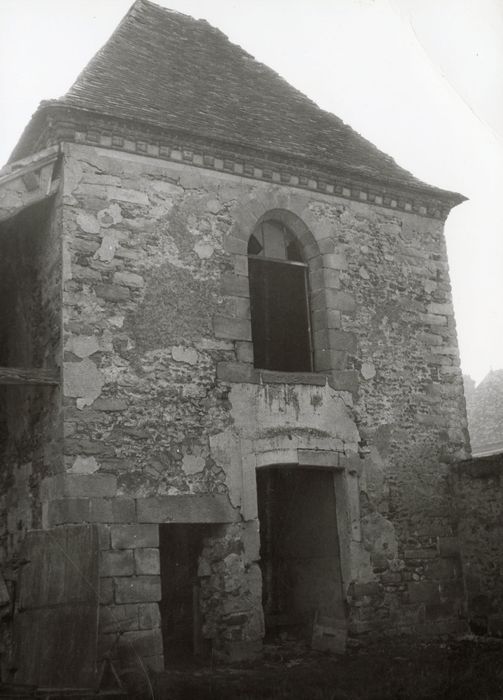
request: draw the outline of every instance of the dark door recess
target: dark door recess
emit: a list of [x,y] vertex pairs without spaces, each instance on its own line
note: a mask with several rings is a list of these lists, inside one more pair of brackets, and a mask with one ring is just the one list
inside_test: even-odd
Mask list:
[[304,265],[249,257],[249,274],[254,364],[256,368],[283,371],[311,371],[312,369],[306,270]]
[[266,624],[266,634],[270,639],[282,634],[310,640],[317,619],[344,620],[344,611],[333,473],[326,471],[283,466],[264,468],[257,470],[258,506],[260,524],[261,562],[263,585],[263,602]]
[[165,663],[167,668],[188,662],[195,657],[206,653],[205,642],[201,635],[201,621],[199,611],[198,559],[203,547],[203,538],[211,533],[211,526],[195,524],[166,524],[159,527],[160,541],[161,582],[162,597],[160,607]]

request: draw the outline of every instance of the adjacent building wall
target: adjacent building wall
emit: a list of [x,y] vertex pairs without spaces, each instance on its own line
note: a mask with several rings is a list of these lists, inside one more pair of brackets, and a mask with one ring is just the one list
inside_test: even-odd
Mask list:
[[457,513],[457,529],[462,556],[467,597],[468,613],[471,629],[475,634],[499,636],[503,636],[503,453],[490,456],[476,458],[453,465],[451,473],[451,480]]
[[[27,368],[58,368],[61,364],[60,332],[61,316],[61,288],[60,207],[53,199],[33,205],[0,224],[0,293],[1,297],[0,342],[0,366]],[[40,483],[45,476],[62,467],[62,430],[59,388],[44,386],[1,386],[0,391],[0,511],[1,517],[0,560],[4,565],[17,555],[20,542],[27,529],[41,527],[42,518],[41,514]]]

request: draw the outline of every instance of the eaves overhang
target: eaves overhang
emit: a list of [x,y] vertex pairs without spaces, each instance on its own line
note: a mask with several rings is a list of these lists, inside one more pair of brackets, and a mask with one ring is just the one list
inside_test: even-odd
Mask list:
[[113,149],[132,151],[169,160],[178,160],[203,167],[213,167],[215,159],[223,161],[222,169],[246,176],[275,181],[285,185],[291,185],[368,202],[393,209],[408,211],[445,220],[451,209],[467,200],[464,195],[432,186],[419,180],[405,181],[387,174],[382,176],[329,159],[310,158],[300,154],[265,147],[261,148],[233,139],[220,139],[208,132],[196,132],[182,127],[169,127],[153,121],[130,119],[100,111],[70,106],[57,100],[43,101],[26,127],[9,160],[9,164],[49,144],[54,145],[63,142],[81,142]]

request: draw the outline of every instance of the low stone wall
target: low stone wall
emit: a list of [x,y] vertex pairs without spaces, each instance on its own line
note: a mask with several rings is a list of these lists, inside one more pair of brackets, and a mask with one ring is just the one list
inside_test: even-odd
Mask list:
[[464,569],[469,620],[472,631],[478,634],[503,636],[503,453],[464,461],[452,466],[451,479],[458,514],[458,534]]

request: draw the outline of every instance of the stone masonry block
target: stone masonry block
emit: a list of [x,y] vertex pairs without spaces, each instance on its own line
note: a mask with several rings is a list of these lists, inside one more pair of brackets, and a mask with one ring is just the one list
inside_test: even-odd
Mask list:
[[134,550],[110,550],[101,552],[100,559],[100,575],[105,577],[124,576],[129,576],[133,574],[135,569],[133,551]]
[[333,371],[331,376],[329,382],[333,388],[339,391],[350,391],[354,396],[358,393],[359,381],[358,372],[355,370],[344,370],[340,371]]
[[155,548],[139,548],[134,551],[135,569],[137,575],[155,575],[160,574],[160,562],[159,549]]
[[299,465],[301,466],[318,468],[322,467],[331,468],[339,468],[339,453],[332,450],[322,450],[298,449],[297,452]]
[[213,327],[215,335],[218,338],[237,340],[251,341],[251,324],[248,320],[233,318],[222,316],[216,316],[213,320]]
[[327,308],[327,302],[325,293],[324,289],[313,291],[310,296],[310,303],[311,313],[314,314],[318,312],[325,312]]
[[245,563],[247,564],[260,561],[260,533],[258,520],[251,520],[243,524],[241,536],[244,550]]
[[143,277],[135,273],[125,272],[116,272],[113,279],[116,284],[123,285],[128,287],[137,288],[142,288],[145,283]]
[[98,532],[99,546],[100,551],[106,550],[111,548],[110,527],[107,525],[101,524],[97,524],[96,527]]
[[232,383],[259,383],[260,378],[258,371],[254,369],[253,365],[240,362],[219,362],[217,365],[217,378],[221,381]]
[[254,359],[253,342],[238,341],[236,344],[236,355],[238,362],[243,363],[249,364],[253,364]]
[[[167,523],[171,522],[188,523],[227,523],[239,521],[238,512],[232,507],[227,496],[223,494],[192,495],[164,496],[137,499],[137,514],[139,523]],[[138,545],[141,546],[157,546],[157,543],[152,545]]]
[[325,386],[327,381],[325,375],[313,372],[286,372],[270,370],[259,370],[261,379],[264,384],[277,383],[295,385],[303,384],[313,386]]
[[237,318],[244,319],[251,319],[250,303],[250,299],[242,297],[237,297],[234,299],[235,307],[235,313]]
[[115,591],[115,602],[119,604],[141,602],[158,602],[161,598],[161,585],[160,576],[138,576],[136,577],[123,577],[114,579]]
[[112,578],[100,578],[99,602],[103,605],[108,605],[113,603],[114,599],[114,587]]
[[140,629],[153,629],[161,625],[161,619],[159,605],[158,603],[148,603],[137,606],[138,612]]
[[342,316],[340,310],[328,309],[326,319],[326,325],[327,329],[340,329],[342,322]]
[[112,548],[117,549],[130,549],[150,547],[157,547],[159,543],[159,531],[157,526],[152,524],[135,524],[133,525],[112,525],[111,530],[111,536]]
[[100,634],[110,634],[114,632],[125,632],[139,629],[138,605],[107,605],[100,607],[99,614],[99,626]]
[[[225,251],[230,254],[235,255],[247,255],[247,248],[248,244],[246,238],[238,238],[231,235],[227,235],[224,239],[223,243]],[[246,232],[246,237],[248,236],[248,232]]]
[[329,337],[328,330],[324,327],[320,329],[313,332],[313,344],[317,352],[326,351],[330,349],[329,341]]
[[328,310],[323,307],[323,308],[313,311],[311,315],[312,327],[314,331],[336,329],[340,329],[342,321],[341,318],[341,312],[337,310]]
[[250,294],[249,289],[249,282],[248,278],[249,277],[229,274],[223,275],[221,286],[222,294],[229,296],[248,298]]
[[248,259],[247,255],[234,255],[234,271],[236,275],[248,276]]
[[357,347],[357,339],[355,334],[351,332],[347,332],[340,330],[329,330],[328,333],[331,348],[337,350],[343,350],[353,354],[356,353]]
[[332,370],[332,359],[330,349],[326,348],[315,349],[314,356],[314,367],[317,372],[321,372],[325,370]]
[[85,498],[69,498],[65,499],[59,499],[49,502],[48,507],[48,525],[53,526],[62,524],[79,523],[89,521],[89,513],[90,509],[89,504],[89,499]]
[[346,370],[347,366],[347,362],[348,354],[345,350],[336,350],[330,349],[331,370],[338,370],[336,371]]
[[325,267],[334,269],[339,270],[346,270],[348,266],[347,260],[345,255],[342,251],[337,252],[327,254],[323,255],[323,263]]
[[90,499],[90,522],[117,523],[134,523],[136,519],[135,501],[131,498],[123,497],[117,497],[108,499],[100,498]]
[[346,292],[330,289],[326,289],[326,298],[327,308],[331,309],[335,309],[345,313],[351,314],[355,312],[356,308],[356,302],[353,296]]
[[128,301],[130,297],[130,292],[128,287],[126,287],[115,285],[100,284],[95,287],[95,294],[106,301],[113,302],[119,302]]
[[117,479],[114,475],[97,473],[91,474],[79,474],[61,473],[56,475],[44,478],[41,487],[41,494],[42,500],[54,500],[64,498],[75,498],[98,497],[112,496],[116,494],[117,488]]
[[313,332],[321,331],[327,329],[327,314],[325,309],[319,309],[312,312],[311,315],[311,324]]
[[340,274],[339,270],[332,269],[322,268],[323,274],[323,284],[326,289],[339,289],[341,285],[340,278]]

